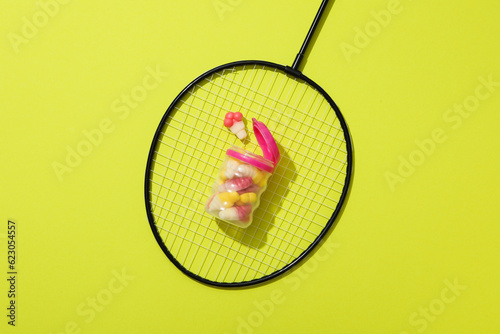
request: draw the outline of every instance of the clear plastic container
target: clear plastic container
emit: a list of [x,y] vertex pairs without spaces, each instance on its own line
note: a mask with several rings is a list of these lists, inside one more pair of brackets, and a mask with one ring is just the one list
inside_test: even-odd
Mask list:
[[260,197],[267,187],[268,180],[272,174],[280,156],[278,148],[270,132],[264,124],[253,119],[254,131],[258,142],[263,152],[264,157],[255,154],[242,148],[234,146],[227,150],[224,162],[220,168],[215,182],[210,195],[205,205],[205,209],[207,213],[226,222],[244,228],[251,226],[253,214],[260,204]]

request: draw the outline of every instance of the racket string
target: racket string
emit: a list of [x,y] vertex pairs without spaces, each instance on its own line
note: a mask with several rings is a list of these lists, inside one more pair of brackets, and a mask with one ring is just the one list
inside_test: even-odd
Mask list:
[[[301,142],[282,134],[280,134],[282,138],[288,139],[289,140],[293,140],[293,144],[298,144]],[[333,154],[333,158],[341,164],[339,165],[345,164],[345,160],[341,160],[337,158],[335,154]],[[309,155],[298,152],[293,152],[299,155],[301,155],[303,160],[307,159]],[[221,140],[221,138],[217,138],[215,135],[209,134],[209,136],[215,140]],[[325,167],[332,167],[321,161],[318,162]],[[225,144],[227,146],[234,144],[226,139]],[[178,129],[188,135],[188,133],[171,124],[170,125],[177,129]],[[342,130],[340,128],[334,127],[337,133]],[[332,179],[338,183],[343,185],[343,182]],[[346,154],[346,152],[339,148],[340,152]],[[323,177],[329,178],[326,174],[322,174]],[[198,150],[202,152],[201,150],[194,147],[191,147]],[[339,171],[345,175],[345,171]],[[299,163],[297,163],[299,166],[304,167]],[[213,147],[215,148],[217,147],[214,143]],[[343,142],[339,141],[337,142],[340,144]],[[184,103],[188,106],[190,104]],[[223,161],[221,158],[219,162]],[[197,111],[203,111],[201,109]],[[294,147],[291,144],[290,147]],[[258,115],[260,113],[255,113]],[[292,152],[294,150],[291,148]],[[168,138],[175,139],[170,137]],[[192,116],[195,117],[197,116]],[[168,145],[170,144],[165,144]]]
[[[327,223],[341,196],[346,175],[347,151],[343,132],[331,106],[316,89],[275,69],[254,66],[249,68],[243,67],[227,69],[213,74],[187,92],[167,119],[155,150],[156,154],[151,167],[151,198],[156,225],[168,249],[185,268],[198,275],[214,281],[245,281],[267,275],[285,266],[307,249]],[[217,225],[203,214],[203,206],[223,157],[225,149],[234,143],[234,138],[219,124],[223,113],[236,109],[248,117],[252,115],[270,126],[273,134],[286,153],[268,184],[268,188],[261,199],[261,205],[254,215],[254,222],[248,229],[242,230],[225,223]],[[171,196],[180,199],[173,204]]]
[[[308,107],[313,99],[313,95],[314,96],[314,100],[316,100],[317,96],[316,94],[312,95],[311,95],[310,99],[307,104],[306,108]],[[297,234],[298,227],[297,229],[296,227],[294,232],[290,234],[290,240],[287,242],[290,243],[293,236]],[[301,98],[304,96],[300,95],[298,95],[296,103],[300,102],[299,101],[299,97]],[[302,142],[301,141],[304,131],[303,133],[302,131],[301,136],[298,140],[298,142]],[[289,163],[292,161],[290,160],[287,161],[287,166],[284,167],[287,168]],[[289,140],[288,145],[284,145],[287,147],[289,147],[291,143],[290,142]],[[293,105],[295,106],[291,109],[295,110],[296,109],[296,105]],[[282,243],[282,241],[280,241],[279,247],[281,247]],[[304,235],[306,233],[307,229],[305,229],[304,231]],[[306,86],[301,87],[304,89],[305,87]],[[311,121],[310,117],[309,120],[310,121]],[[278,116],[281,117],[282,115]]]
[[[184,104],[185,105],[198,111],[204,113],[206,113],[206,111],[200,108],[198,108],[184,101],[183,100]],[[301,144],[297,140],[283,133],[280,134],[283,138],[294,141],[294,144]],[[331,134],[326,133],[322,130],[319,128],[315,128],[324,135],[331,136]],[[253,110],[249,108],[244,109],[248,111],[254,112],[258,115],[261,114],[257,111]],[[226,109],[219,105],[216,106],[228,112],[232,110],[227,108]],[[334,130],[341,131],[342,129],[336,126],[333,126]],[[288,124],[286,123],[281,123],[277,121],[276,121],[278,124],[283,126],[284,127]],[[305,132],[303,134],[311,138],[315,138]],[[342,162],[341,160],[334,157],[337,161]],[[296,120],[292,118],[292,120],[294,120],[300,123],[301,121]],[[346,150],[341,152],[347,154]],[[210,136],[216,139],[215,136],[211,135]],[[205,102],[206,101],[200,98],[201,100]],[[216,120],[214,116],[214,121],[218,121]],[[323,123],[325,123],[326,124],[327,123],[323,121]],[[244,108],[243,105],[242,108]]]
[[[302,110],[295,108],[292,107],[286,104],[285,105],[285,106],[295,112],[301,113],[301,115],[306,116],[310,116],[308,113]],[[239,104],[238,106],[245,110],[253,111],[257,114],[261,113],[258,111],[253,110],[249,107],[245,107],[243,104]],[[324,125],[330,127],[332,127],[332,125],[327,123],[329,122],[316,118],[315,120],[319,121],[320,122]],[[233,110],[235,109],[226,108],[220,105],[217,106],[226,112],[234,111]],[[259,105],[260,106],[264,106],[264,104],[260,103],[259,103],[255,100],[248,98],[251,102]],[[319,128],[318,127],[318,131],[319,131],[324,135],[325,135],[329,136],[330,134]],[[333,125],[337,130],[341,130],[341,128],[337,126]],[[278,111],[274,108],[268,107],[273,111]],[[279,125],[286,126],[289,124],[283,123]],[[199,89],[204,89],[203,87],[198,85]],[[202,110],[197,110],[203,112],[205,112]],[[293,138],[286,138],[288,139],[292,139],[293,141]],[[305,133],[303,134],[307,135],[309,134]],[[345,150],[344,153],[348,153]],[[187,106],[194,107],[190,105],[189,105]],[[193,108],[197,109],[196,107]],[[221,98],[223,98],[222,95]],[[283,136],[285,136],[284,133]]]
[[[284,82],[286,77],[283,77],[283,79],[280,84],[280,86],[278,89],[279,95],[281,95],[285,89],[286,85],[283,88],[283,84]],[[262,210],[265,212],[268,211],[269,206],[270,202],[267,202],[267,206],[263,206]],[[256,230],[254,228],[254,232],[250,237],[250,241],[251,241],[256,238],[255,237],[255,232]],[[271,90],[274,85],[275,80],[270,81],[274,83],[273,84],[267,87],[266,90]],[[248,268],[243,274],[245,278],[248,272]],[[273,213],[272,217],[271,218],[271,222],[274,218],[275,214]],[[238,247],[240,250],[242,246],[241,242]],[[236,271],[235,276],[236,277],[239,272],[239,271],[240,270]],[[289,90],[287,97],[287,99],[290,93],[291,89]],[[248,255],[249,249],[249,248],[248,247],[246,252]],[[245,230],[244,234],[246,235],[248,230]],[[236,242],[235,241],[234,238],[232,244]],[[260,104],[264,106],[264,103]],[[277,204],[279,206],[281,202]],[[264,119],[264,121],[268,121],[266,120]],[[215,278],[218,279],[218,277]],[[275,176],[277,175],[272,175]],[[225,275],[224,278],[225,280]]]

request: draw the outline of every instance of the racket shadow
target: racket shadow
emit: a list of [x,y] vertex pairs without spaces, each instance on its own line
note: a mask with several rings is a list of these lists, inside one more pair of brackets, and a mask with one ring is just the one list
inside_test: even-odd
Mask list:
[[267,188],[262,195],[260,201],[260,205],[255,212],[252,225],[245,229],[239,228],[218,219],[216,221],[220,229],[229,237],[241,244],[254,249],[260,249],[269,244],[269,231],[273,226],[276,218],[282,210],[282,205],[289,191],[289,184],[297,179],[297,171],[294,163],[284,148],[279,143],[278,145],[281,155],[280,161],[273,174],[269,180]]
[[[284,273],[275,279],[262,283],[267,284],[274,282],[273,281],[287,277],[290,275],[294,275],[296,271],[301,269],[317,252],[322,250],[324,244],[329,243],[335,246],[331,248],[338,248],[334,241],[328,240],[336,228],[340,221],[342,221],[342,217],[347,206],[348,205],[342,205],[332,225],[328,230],[322,239],[318,242],[317,246],[312,249],[300,262],[295,265],[289,270]],[[354,181],[356,178],[354,177],[355,171],[355,152],[353,143],[351,141],[352,147],[352,162],[351,177],[349,186],[344,199],[344,203],[348,203],[352,189],[354,186]]]
[[[257,284],[232,288],[230,289],[243,290],[265,286],[294,275],[306,265],[309,260],[314,257],[317,252],[322,250],[325,243],[332,244],[334,249],[339,247],[332,241],[328,239],[334,231],[338,224],[342,219],[346,206],[344,204],[340,209],[332,225],[324,236],[312,250],[297,263],[288,270],[284,271],[281,275]],[[349,186],[344,199],[345,203],[349,201],[350,196],[352,189],[354,186],[355,162],[355,154],[354,145],[351,141],[352,147],[352,161],[351,178]],[[223,287],[208,285],[211,287],[222,290],[227,290],[227,287]],[[309,270],[308,273],[312,273]]]

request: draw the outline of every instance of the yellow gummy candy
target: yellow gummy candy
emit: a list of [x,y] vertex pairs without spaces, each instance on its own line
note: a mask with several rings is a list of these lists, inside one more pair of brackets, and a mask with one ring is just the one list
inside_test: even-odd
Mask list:
[[252,178],[253,183],[258,184],[262,181],[263,178],[264,180],[264,175],[259,171],[258,170]]
[[229,194],[228,192],[225,192],[218,194],[218,196],[224,208],[228,208],[232,206],[234,202],[230,199]]
[[257,197],[256,193],[251,192],[253,193],[249,193],[249,201],[250,203],[254,203],[257,199]]
[[248,203],[249,200],[248,193],[245,193],[240,196],[240,201],[244,203]]
[[245,203],[254,203],[256,201],[257,197],[255,193],[251,192],[249,193],[245,193],[241,195],[240,200]]
[[220,200],[223,206],[226,208],[232,207],[234,203],[238,201],[240,198],[239,194],[236,192],[223,192],[218,194]]
[[229,179],[225,176],[226,170],[224,169],[222,169],[219,175],[220,179],[225,182],[227,180]]
[[239,199],[240,201],[240,195],[236,192],[229,192],[229,195],[233,203],[238,201]]
[[267,182],[266,178],[263,178],[258,184],[259,187],[263,188],[267,183]]

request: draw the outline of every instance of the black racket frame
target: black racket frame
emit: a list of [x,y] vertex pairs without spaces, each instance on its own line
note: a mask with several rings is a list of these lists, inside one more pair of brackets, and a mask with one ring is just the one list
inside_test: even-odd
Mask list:
[[[244,287],[261,283],[272,279],[286,272],[303,260],[323,239],[335,221],[342,209],[348,193],[350,184],[353,167],[353,153],[351,137],[346,123],[338,107],[331,97],[316,83],[298,70],[312,36],[326,7],[328,0],[323,0],[319,10],[300,50],[296,57],[292,67],[261,60],[246,60],[233,62],[218,66],[204,73],[195,79],[178,94],[164,114],[155,133],[148,156],[145,177],[145,181],[144,192],[147,216],[152,231],[159,245],[165,254],[178,269],[188,276],[198,281],[209,285],[221,287]],[[279,270],[265,276],[253,280],[237,282],[219,282],[210,280],[200,276],[190,271],[181,264],[177,260],[165,245],[156,227],[151,207],[150,180],[151,169],[155,154],[157,144],[165,123],[168,117],[172,112],[179,101],[194,87],[201,82],[215,73],[228,69],[242,66],[264,66],[270,69],[275,69],[281,71],[285,74],[294,78],[305,82],[317,90],[328,102],[335,112],[343,131],[346,144],[347,156],[347,163],[346,176],[344,186],[336,208],[331,217],[321,232],[311,244],[297,257],[290,263]]]

